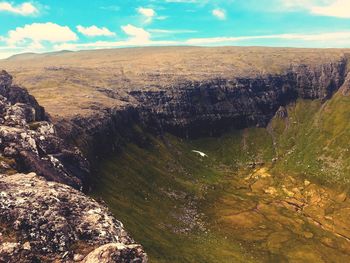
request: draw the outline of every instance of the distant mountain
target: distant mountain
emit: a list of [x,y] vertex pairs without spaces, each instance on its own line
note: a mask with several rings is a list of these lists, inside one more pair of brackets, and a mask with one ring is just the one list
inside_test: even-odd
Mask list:
[[58,51],[46,53],[38,53],[30,52],[18,54],[11,56],[4,60],[9,60],[13,61],[20,60],[27,60],[34,59],[40,57],[48,57],[52,56],[61,55],[67,53],[73,52],[74,51],[66,50],[61,50],[63,51]]

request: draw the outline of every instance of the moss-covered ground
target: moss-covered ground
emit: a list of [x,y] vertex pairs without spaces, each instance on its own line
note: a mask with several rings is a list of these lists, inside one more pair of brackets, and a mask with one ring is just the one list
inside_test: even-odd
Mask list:
[[[142,147],[131,143],[126,146],[121,153],[103,160],[96,169],[93,180],[93,196],[104,200],[117,218],[123,222],[131,235],[144,246],[150,257],[150,262],[350,262],[350,228],[346,222],[350,205],[346,191],[349,184],[350,154],[348,149],[350,136],[349,122],[350,108],[349,97],[338,94],[325,104],[318,101],[300,101],[288,107],[288,118],[274,118],[267,129],[255,128],[229,132],[217,138],[203,138],[195,140],[184,140],[168,134],[161,138],[146,135],[150,143]],[[193,150],[204,152],[208,157],[202,157]]]

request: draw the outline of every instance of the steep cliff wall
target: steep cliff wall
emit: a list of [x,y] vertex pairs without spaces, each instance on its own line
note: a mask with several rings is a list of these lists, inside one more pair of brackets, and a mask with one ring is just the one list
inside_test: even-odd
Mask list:
[[[69,120],[64,119],[56,123],[60,135],[68,140],[74,142],[88,154],[91,159],[120,149],[122,145],[131,140],[141,144],[148,143],[143,138],[142,133],[137,132],[136,126],[158,135],[169,132],[182,137],[196,137],[219,134],[230,129],[237,129],[254,126],[265,127],[280,107],[294,101],[298,98],[327,100],[341,87],[345,80],[347,73],[347,59],[343,58],[337,62],[333,62],[315,66],[301,65],[293,65],[284,74],[276,75],[267,75],[249,78],[215,79],[199,82],[184,82],[172,87],[165,87],[156,91],[138,90],[130,91],[125,100],[134,102],[124,107],[100,109],[98,113],[89,117],[77,116]],[[112,98],[118,98],[118,94],[110,89],[106,94]]]
[[298,98],[309,99],[327,99],[341,86],[345,79],[346,61],[345,59],[335,63],[325,64],[312,68],[305,65],[295,66],[282,75],[270,75],[252,78],[239,78],[230,80],[224,79],[217,79],[201,83],[188,83],[174,90],[165,90],[161,92],[132,92],[130,95],[136,98],[140,103],[139,113],[143,121],[157,125],[162,131],[169,131],[184,136],[197,137],[203,135],[216,134],[231,128],[243,128],[251,126],[258,126],[265,127],[279,107],[294,101]]

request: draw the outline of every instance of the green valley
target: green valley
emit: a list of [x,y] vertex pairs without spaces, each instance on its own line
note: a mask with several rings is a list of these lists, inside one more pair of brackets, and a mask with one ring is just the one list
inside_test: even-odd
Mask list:
[[[339,91],[332,99],[323,103],[319,101],[299,100],[295,103],[279,110],[267,128],[252,128],[228,131],[219,137],[209,137],[192,140],[179,138],[169,134],[162,137],[147,135],[148,146],[139,146],[130,142],[120,153],[103,160],[96,169],[93,179],[93,196],[104,200],[116,217],[121,219],[134,238],[145,246],[152,262],[338,262],[350,261],[350,230],[345,221],[350,212],[350,202],[347,198],[349,162],[348,142],[350,135],[348,131],[349,98]],[[192,150],[204,152],[207,156],[202,157]]]

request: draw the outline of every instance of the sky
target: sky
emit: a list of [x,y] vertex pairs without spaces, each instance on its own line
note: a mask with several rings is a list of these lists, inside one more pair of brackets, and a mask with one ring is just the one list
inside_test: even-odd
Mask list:
[[144,46],[171,46],[184,45],[207,46],[273,46],[296,47],[350,47],[350,0],[68,0],[0,1],[0,58],[5,58],[18,53],[34,52],[39,53],[64,50],[76,50]]

